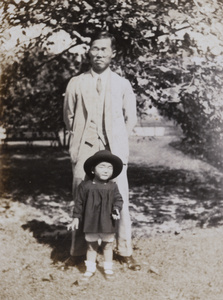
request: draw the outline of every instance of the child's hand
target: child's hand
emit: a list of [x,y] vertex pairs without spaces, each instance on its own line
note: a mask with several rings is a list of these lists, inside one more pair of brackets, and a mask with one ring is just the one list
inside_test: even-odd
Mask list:
[[74,218],[71,224],[70,223],[67,227],[68,232],[70,230],[75,231],[73,230],[78,229],[79,225],[79,219],[78,218]]
[[112,217],[115,221],[116,220],[120,219],[120,214],[118,210],[119,209],[114,209],[112,212]]

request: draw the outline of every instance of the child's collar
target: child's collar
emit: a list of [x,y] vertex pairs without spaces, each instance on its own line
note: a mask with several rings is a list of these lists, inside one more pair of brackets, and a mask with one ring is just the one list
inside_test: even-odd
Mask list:
[[103,182],[95,182],[93,179],[92,182],[94,184],[102,184],[106,185],[108,182],[109,181]]

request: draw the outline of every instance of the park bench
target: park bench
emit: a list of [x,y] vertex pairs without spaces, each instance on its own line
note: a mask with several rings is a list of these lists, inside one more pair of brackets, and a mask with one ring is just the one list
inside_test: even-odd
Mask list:
[[28,130],[29,129],[19,128],[18,129],[12,128],[14,129],[10,129],[6,130],[5,137],[3,140],[4,146],[7,146],[8,142],[26,142],[27,146],[32,146],[34,141],[49,141],[51,146],[60,146],[61,144],[60,139],[58,133],[45,131],[41,132]]

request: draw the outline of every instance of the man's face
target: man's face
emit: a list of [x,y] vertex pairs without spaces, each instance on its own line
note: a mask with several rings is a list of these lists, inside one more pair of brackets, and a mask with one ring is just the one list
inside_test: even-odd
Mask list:
[[116,53],[115,50],[113,50],[111,46],[111,42],[110,38],[106,38],[104,39],[100,39],[93,41],[93,42],[89,51],[89,54],[91,62],[92,67],[95,72],[99,74],[101,73],[109,66],[112,59],[113,58],[114,58]]

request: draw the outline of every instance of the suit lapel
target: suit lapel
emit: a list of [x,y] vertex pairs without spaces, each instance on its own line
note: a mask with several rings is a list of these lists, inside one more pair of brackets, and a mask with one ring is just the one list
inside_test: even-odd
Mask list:
[[94,92],[92,76],[90,71],[87,71],[89,72],[83,74],[82,80],[81,83],[80,90],[85,107],[89,115],[91,113],[92,101],[92,93]]

